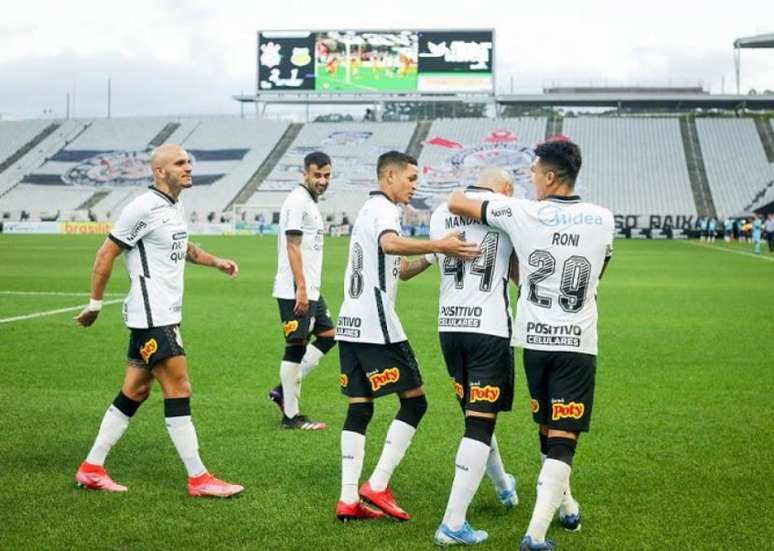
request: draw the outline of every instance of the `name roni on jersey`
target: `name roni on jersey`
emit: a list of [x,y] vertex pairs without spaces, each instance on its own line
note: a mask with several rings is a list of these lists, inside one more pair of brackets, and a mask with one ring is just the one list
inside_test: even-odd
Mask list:
[[565,346],[580,347],[581,342],[582,330],[578,325],[571,324],[567,325],[552,325],[544,323],[532,322],[527,322],[527,330],[526,342],[530,344],[535,344],[557,346]]
[[468,306],[442,305],[440,310],[439,323],[439,327],[481,327],[481,317],[483,314],[483,309],[479,306]]

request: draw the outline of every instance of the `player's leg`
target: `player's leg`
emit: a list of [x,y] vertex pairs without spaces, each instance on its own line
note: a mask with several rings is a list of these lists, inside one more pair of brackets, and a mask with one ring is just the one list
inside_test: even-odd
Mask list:
[[441,545],[458,543],[469,544],[478,543],[488,538],[487,532],[473,529],[466,521],[467,510],[478,489],[485,472],[489,471],[499,489],[509,493],[507,505],[513,506],[517,502],[514,477],[505,472],[499,452],[491,450],[498,411],[510,411],[513,394],[513,357],[509,339],[473,334],[450,333],[441,336],[442,350],[450,373],[455,373],[455,391],[462,390],[465,415],[465,432],[460,442],[455,459],[455,474],[443,521],[436,533],[436,542]]
[[[305,353],[311,320],[309,316],[297,317],[294,311],[295,301],[288,299],[277,299],[285,342],[285,348],[279,371],[280,383],[269,392],[269,399],[275,402],[283,413],[283,418],[292,418],[298,414],[298,384],[300,373],[300,365]],[[313,305],[310,302],[310,310]]]
[[[578,502],[573,498],[571,490],[571,484],[569,481],[559,507],[559,516],[560,522],[565,529],[569,531],[578,531],[580,528],[580,510]],[[548,432],[549,430],[547,425],[540,425],[538,434],[540,442],[541,467],[546,460],[548,451]]]
[[158,356],[151,361],[152,373],[159,382],[163,390],[165,423],[170,437],[187,472],[188,478],[188,493],[192,496],[228,497],[240,493],[244,488],[240,485],[230,484],[216,478],[208,472],[199,454],[199,443],[195,427],[192,421],[190,401],[192,391],[186,361],[178,326],[159,327],[159,347]]
[[312,330],[316,337],[314,341],[306,347],[306,351],[301,361],[300,374],[302,379],[318,366],[324,355],[328,353],[335,345],[335,326],[331,318],[330,312],[324,299],[321,295],[316,303],[316,311],[314,314],[314,326]]
[[358,486],[364,462],[366,431],[372,417],[374,409],[368,382],[359,363],[357,349],[363,345],[343,341],[339,348],[341,373],[340,382],[342,393],[349,397],[347,416],[341,434],[340,442],[341,450],[341,489],[340,498],[336,506],[336,517],[342,521],[377,518],[383,516],[381,512],[373,509],[362,503],[358,494]]
[[407,520],[411,517],[397,504],[389,486],[391,476],[404,457],[419,424],[427,409],[427,403],[417,362],[408,341],[386,345],[374,346],[367,371],[374,397],[397,393],[400,400],[400,407],[388,430],[383,449],[378,462],[369,480],[360,489],[360,495],[376,505],[389,515],[399,520]]
[[76,482],[79,486],[93,489],[122,492],[126,491],[127,487],[114,483],[103,467],[108,454],[113,447],[123,435],[127,428],[131,419],[144,400],[149,396],[153,379],[149,369],[131,358],[127,363],[123,385],[121,389],[103,416],[95,441],[85,460],[80,466],[76,474]]
[[435,540],[438,545],[470,544],[481,543],[489,537],[486,531],[473,529],[466,520],[467,510],[480,485],[486,471],[492,437],[496,421],[496,414],[484,413],[467,410],[465,418],[465,431],[458,447],[455,459],[455,475],[442,522],[435,534]]
[[[547,530],[569,487],[573,458],[577,444],[578,433],[588,431],[593,404],[593,396],[596,367],[596,357],[591,355],[562,352],[552,354],[548,360],[550,364],[550,375],[548,381],[548,393],[551,412],[544,424],[548,427],[546,446],[546,457],[538,478],[537,498],[525,539],[529,538],[531,543],[539,544],[544,541]],[[574,530],[580,529],[580,512],[577,508],[575,518],[569,518],[569,513],[560,519],[563,525]]]

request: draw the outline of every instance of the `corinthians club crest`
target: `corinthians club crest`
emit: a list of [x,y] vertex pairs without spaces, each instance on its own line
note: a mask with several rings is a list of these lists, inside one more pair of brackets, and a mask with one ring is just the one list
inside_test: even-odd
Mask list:
[[422,166],[422,182],[417,193],[427,197],[444,195],[457,187],[475,184],[481,171],[490,167],[499,167],[511,172],[516,196],[528,198],[534,194],[532,190],[531,165],[534,159],[534,153],[531,147],[519,142],[517,136],[508,130],[496,130],[487,136],[480,144],[466,145],[441,137],[431,138],[426,144],[450,150],[450,154],[440,165]]
[[124,187],[147,186],[153,183],[152,171],[150,167],[151,148],[146,150],[134,151],[124,150],[101,152],[79,163],[68,170],[61,176],[64,184],[97,187]]

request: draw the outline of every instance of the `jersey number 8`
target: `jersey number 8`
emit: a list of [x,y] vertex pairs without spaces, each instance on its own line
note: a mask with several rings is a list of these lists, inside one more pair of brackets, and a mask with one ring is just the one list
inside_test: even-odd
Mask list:
[[362,294],[364,285],[362,272],[363,266],[363,251],[361,245],[358,243],[353,243],[352,254],[351,271],[349,283],[349,294],[351,298],[356,299]]

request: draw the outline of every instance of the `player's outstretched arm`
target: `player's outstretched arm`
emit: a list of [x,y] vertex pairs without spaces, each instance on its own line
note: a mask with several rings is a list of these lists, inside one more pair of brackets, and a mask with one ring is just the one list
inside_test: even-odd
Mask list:
[[483,202],[466,196],[462,190],[456,190],[450,196],[448,202],[448,208],[452,213],[476,220],[477,221],[481,221],[481,214]]
[[381,236],[379,242],[382,249],[385,253],[393,255],[417,255],[429,253],[440,253],[464,260],[473,260],[479,256],[480,250],[476,244],[463,241],[460,237],[460,233],[451,233],[442,239],[434,240],[423,240],[403,237],[389,231]]
[[230,276],[232,279],[238,277],[239,269],[237,264],[234,260],[219,258],[205,251],[196,244],[190,243],[187,245],[186,259],[189,263],[213,267]]
[[424,256],[413,259],[401,258],[399,277],[403,281],[409,280],[427,269],[431,264]]
[[105,289],[112,273],[112,270],[115,259],[122,253],[122,249],[114,242],[108,237],[98,251],[94,263],[91,280],[90,303],[73,319],[82,326],[87,327],[93,324],[96,320],[102,307],[102,301]]

